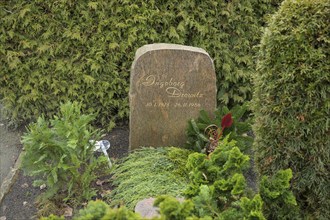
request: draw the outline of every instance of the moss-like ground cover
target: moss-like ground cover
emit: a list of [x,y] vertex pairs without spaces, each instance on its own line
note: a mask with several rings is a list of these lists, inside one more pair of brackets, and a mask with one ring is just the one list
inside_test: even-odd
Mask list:
[[113,183],[115,188],[109,197],[111,204],[111,206],[124,205],[133,210],[137,202],[145,198],[154,197],[164,194],[180,197],[188,184],[188,175],[185,169],[185,165],[190,151],[173,147],[169,147],[167,148],[143,148],[132,153],[127,157],[122,159],[113,173]]

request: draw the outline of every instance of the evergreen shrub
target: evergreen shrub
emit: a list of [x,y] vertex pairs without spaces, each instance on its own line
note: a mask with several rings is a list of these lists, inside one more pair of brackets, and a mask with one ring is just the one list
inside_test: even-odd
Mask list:
[[41,217],[40,220],[65,220],[64,216],[57,216],[53,214],[49,215],[51,216],[45,217]]
[[[144,219],[138,214],[132,211],[123,206],[123,207],[112,209],[105,202],[100,200],[95,200],[97,201],[90,201],[84,209],[79,210],[78,214],[74,215],[73,220],[140,220]],[[43,217],[39,220],[64,220],[64,217],[54,216],[55,215],[51,215],[47,217]]]
[[279,10],[271,19],[261,41],[259,58],[255,80],[255,91],[253,101],[255,116],[254,132],[256,136],[255,143],[256,163],[261,174],[273,175],[277,170],[290,168],[293,172],[292,188],[297,200],[307,219],[330,219],[330,132],[329,128],[330,120],[330,2],[326,0],[311,1],[307,0],[285,0]]
[[182,44],[204,48],[214,60],[217,76],[219,102],[226,104],[241,103],[251,98],[251,87],[250,78],[254,65],[252,57],[253,53],[252,48],[261,36],[260,27],[264,22],[265,14],[274,10],[280,0],[236,0],[232,1],[220,0],[208,0],[204,1],[192,0],[182,1],[178,0],[152,1],[139,0],[135,1],[122,0],[118,1],[97,0],[91,1],[76,0],[44,1],[40,0],[30,1],[13,0],[0,2],[0,96],[9,116],[12,121],[23,122],[36,119],[41,114],[50,117],[58,111],[59,103],[76,100],[83,103],[83,113],[97,112],[96,122],[109,129],[115,126],[115,122],[128,116],[128,87],[130,67],[133,61],[135,51],[143,45],[158,42]]
[[[249,165],[249,156],[240,151],[235,140],[230,140],[228,135],[220,141],[218,146],[211,155],[207,155],[195,152],[189,155],[186,166],[189,172],[190,182],[185,192],[186,196],[192,200],[194,204],[194,208],[191,213],[201,218],[214,219],[291,219],[295,219],[298,208],[292,192],[290,189],[290,181],[293,173],[290,169],[278,171],[274,177],[262,176],[262,180],[259,185],[260,193],[255,193],[247,185],[247,180],[243,174]],[[284,216],[290,218],[280,218]]]
[[109,206],[104,202],[100,200],[95,200],[97,201],[90,201],[84,209],[80,210],[78,216],[80,216],[73,219],[79,219],[84,220],[82,219],[88,220],[86,219],[93,220],[100,220],[106,213],[109,208]]

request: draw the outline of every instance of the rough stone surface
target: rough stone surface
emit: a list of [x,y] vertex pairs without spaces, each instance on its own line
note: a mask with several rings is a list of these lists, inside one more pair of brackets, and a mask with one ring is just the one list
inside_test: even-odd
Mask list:
[[143,146],[151,146],[155,147],[166,146],[183,146],[186,141],[186,137],[185,132],[188,120],[192,118],[197,118],[201,109],[203,109],[212,114],[216,107],[216,77],[213,62],[207,52],[199,48],[170,44],[153,44],[143,46],[137,50],[131,71],[130,88],[129,99],[130,97],[130,151]]
[[160,216],[158,210],[159,212],[159,208],[153,206],[155,200],[156,199],[151,197],[149,198],[139,201],[135,207],[135,212],[140,214],[144,219],[150,219],[154,217]]

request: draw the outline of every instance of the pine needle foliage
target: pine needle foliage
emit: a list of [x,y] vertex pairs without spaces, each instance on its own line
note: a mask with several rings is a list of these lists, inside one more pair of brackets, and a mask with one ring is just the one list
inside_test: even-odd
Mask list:
[[269,22],[261,42],[257,72],[255,78],[255,92],[253,100],[255,119],[254,131],[256,136],[255,143],[256,162],[260,174],[272,175],[279,170],[289,168],[293,170],[292,188],[298,203],[307,219],[330,219],[330,132],[329,128],[330,120],[330,5],[329,0],[285,0],[279,10]]
[[236,0],[232,1],[222,0],[189,0],[185,1],[175,0],[127,1],[101,0],[87,1],[83,0],[35,1],[10,0],[0,2],[0,96],[10,119],[19,123],[34,120],[43,113],[48,118],[58,111],[59,103],[70,100],[82,102],[83,113],[97,113],[96,121],[105,128],[110,129],[115,126],[115,122],[128,117],[128,90],[129,74],[135,51],[140,47],[146,44],[161,42],[183,44],[202,48],[209,52],[215,63],[218,86],[218,102],[227,104],[241,103],[251,98],[251,73],[254,68],[253,55],[253,47],[258,41],[261,34],[260,27],[264,23],[266,14],[275,10],[280,0]]
[[[133,210],[137,202],[145,198],[154,197],[165,194],[176,196],[181,196],[188,183],[188,174],[183,171],[189,154],[188,150],[171,147],[172,148],[144,148],[135,151],[121,161],[113,172],[113,183],[115,188],[111,193],[109,197],[110,203],[111,206],[124,205],[130,209]],[[175,159],[174,160],[170,158],[169,154],[173,154],[178,155],[178,151],[181,152],[180,156],[182,160]]]

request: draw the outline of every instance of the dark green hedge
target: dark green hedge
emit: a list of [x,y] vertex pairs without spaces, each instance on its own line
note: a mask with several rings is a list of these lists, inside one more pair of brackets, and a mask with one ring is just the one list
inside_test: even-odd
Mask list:
[[291,168],[293,172],[292,188],[303,213],[305,219],[330,219],[330,103],[330,0],[287,0],[282,3],[279,11],[273,16],[264,34],[261,42],[257,74],[255,78],[255,92],[253,100],[256,122],[254,129],[256,137],[255,145],[256,161],[260,172],[267,175],[272,174],[281,169]]
[[253,48],[261,34],[260,27],[264,22],[265,15],[275,9],[280,0],[228,0],[189,0],[185,1],[177,0],[130,1],[126,0],[65,0],[53,1],[37,0],[31,1],[13,0],[0,2],[0,83],[1,89],[0,96],[11,120],[19,122],[33,120],[41,114],[49,116],[57,112],[60,103],[69,100],[82,101],[84,113],[97,112],[97,122],[109,128],[114,127],[114,121],[128,117],[128,89],[130,69],[136,49],[146,44],[162,42],[182,44],[200,47],[209,52],[215,63],[218,83],[218,97],[219,103],[229,104],[240,103],[251,98],[251,73],[254,67],[253,58]]

